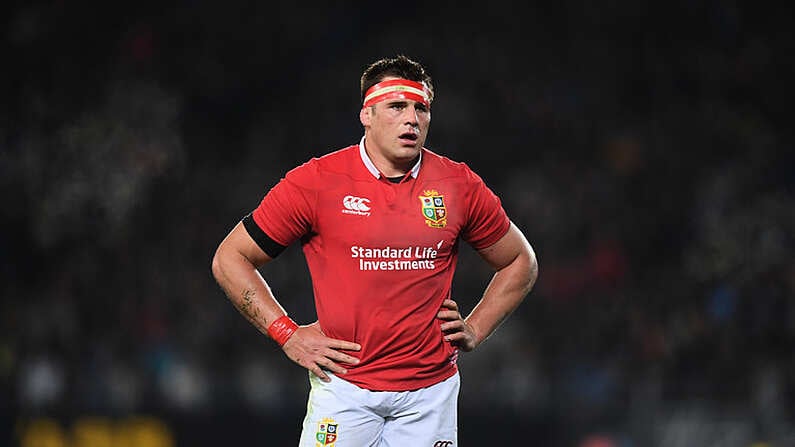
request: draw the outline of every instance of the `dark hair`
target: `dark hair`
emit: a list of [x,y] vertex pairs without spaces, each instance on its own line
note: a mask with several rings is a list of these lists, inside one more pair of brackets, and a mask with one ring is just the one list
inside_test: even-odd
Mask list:
[[429,102],[433,100],[434,95],[434,91],[431,79],[421,64],[403,55],[398,55],[397,57],[391,58],[384,58],[370,64],[364,71],[361,77],[360,85],[362,102],[368,89],[386,77],[397,77],[421,83],[425,83],[429,91]]

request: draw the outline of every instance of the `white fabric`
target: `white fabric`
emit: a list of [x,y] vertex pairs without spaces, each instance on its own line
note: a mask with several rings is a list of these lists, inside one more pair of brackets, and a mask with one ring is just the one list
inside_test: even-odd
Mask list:
[[300,440],[300,447],[377,447],[436,446],[457,447],[457,404],[461,378],[458,373],[442,382],[419,390],[397,392],[365,390],[329,373],[332,382],[326,383],[310,373],[310,390],[306,415]]

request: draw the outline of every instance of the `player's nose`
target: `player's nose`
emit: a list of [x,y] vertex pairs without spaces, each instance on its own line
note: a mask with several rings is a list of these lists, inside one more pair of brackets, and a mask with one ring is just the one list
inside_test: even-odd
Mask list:
[[405,108],[404,115],[405,113],[405,124],[409,124],[413,127],[417,126],[419,122],[418,112],[415,107],[411,106]]

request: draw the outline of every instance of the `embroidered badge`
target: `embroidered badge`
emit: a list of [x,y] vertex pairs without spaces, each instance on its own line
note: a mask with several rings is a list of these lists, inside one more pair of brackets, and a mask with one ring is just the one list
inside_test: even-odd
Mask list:
[[318,424],[318,430],[316,433],[316,447],[334,447],[334,444],[338,438],[338,424],[332,418],[323,418]]
[[447,216],[446,208],[444,202],[444,196],[439,194],[436,190],[427,190],[419,197],[421,204],[421,210],[426,223],[429,227],[436,228],[442,228],[446,226],[447,222],[446,218]]

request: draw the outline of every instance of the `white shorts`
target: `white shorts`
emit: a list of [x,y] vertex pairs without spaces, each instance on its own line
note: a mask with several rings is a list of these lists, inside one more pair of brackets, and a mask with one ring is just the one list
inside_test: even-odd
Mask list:
[[331,382],[325,383],[310,372],[310,392],[299,447],[457,447],[457,404],[460,385],[460,377],[457,372],[453,376],[437,384],[419,390],[398,392],[365,390],[328,372]]

